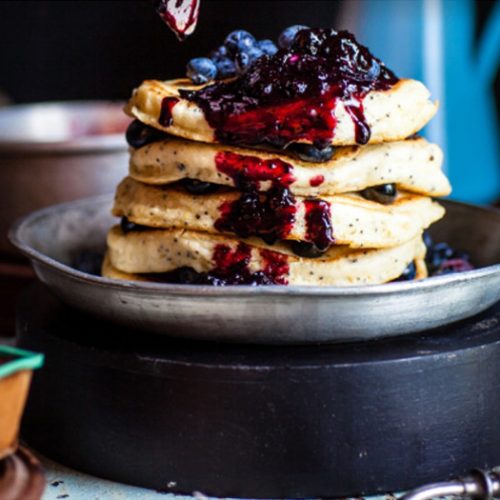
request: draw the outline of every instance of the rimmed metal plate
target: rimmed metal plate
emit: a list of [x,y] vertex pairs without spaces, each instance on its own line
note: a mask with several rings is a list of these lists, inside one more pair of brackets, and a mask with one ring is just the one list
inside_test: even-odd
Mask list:
[[11,242],[30,258],[39,279],[67,304],[101,318],[135,328],[173,336],[211,340],[269,344],[287,344],[350,341],[397,335],[429,329],[474,315],[500,300],[500,211],[452,202],[446,202],[447,216],[433,227],[432,233],[437,241],[446,241],[458,248],[468,251],[479,268],[473,271],[431,278],[417,282],[405,282],[356,287],[236,286],[220,287],[129,282],[111,280],[79,272],[68,265],[76,254],[85,249],[104,251],[106,232],[116,220],[109,214],[112,201],[112,196],[101,196],[40,210],[19,221],[10,232]]

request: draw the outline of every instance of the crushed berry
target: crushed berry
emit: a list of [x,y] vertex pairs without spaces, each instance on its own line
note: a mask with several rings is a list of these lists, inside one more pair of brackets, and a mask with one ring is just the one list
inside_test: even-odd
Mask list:
[[231,285],[288,285],[287,277],[289,272],[288,257],[278,253],[263,249],[258,251],[263,261],[263,270],[252,272],[249,267],[251,256],[251,247],[243,243],[239,243],[236,249],[232,250],[229,245],[221,244],[217,245],[213,254],[214,268],[207,273],[200,273],[189,267],[182,267],[166,273],[154,273],[143,275],[152,281],[166,283],[222,286]]
[[179,99],[175,97],[166,97],[162,99],[160,115],[158,121],[161,126],[167,127],[171,125],[173,121],[172,112],[173,107],[179,102]]
[[425,259],[428,271],[430,276],[436,276],[440,275],[466,271],[474,269],[473,265],[470,261],[470,256],[465,252],[453,248],[445,242],[435,243],[427,232],[424,235],[424,240],[427,250]]
[[324,180],[325,180],[323,175],[318,175],[310,179],[309,183],[311,187],[317,187],[323,184]]
[[361,100],[370,90],[386,90],[397,82],[398,78],[376,58],[347,31],[336,32],[332,29],[303,29],[297,33],[290,48],[282,48],[272,56],[263,56],[257,59],[244,74],[229,82],[220,81],[197,91],[181,91],[181,95],[199,105],[210,125],[215,129],[216,137],[219,141],[246,144],[268,143],[280,147],[299,140],[307,140],[319,147],[328,146],[334,135],[336,121],[333,112],[338,99],[344,100],[355,127],[357,143],[364,144],[369,141],[370,131],[364,116]]
[[[290,164],[279,159],[272,159],[266,160],[256,157],[236,154],[231,152],[219,152],[216,157],[216,166],[219,171],[232,178],[236,187],[243,191],[239,199],[232,202],[226,202],[220,208],[221,215],[215,224],[216,230],[233,232],[242,237],[259,236],[272,245],[277,239],[284,239],[291,231],[295,218],[296,211],[295,200],[288,188],[295,180],[292,174],[293,168]],[[260,192],[262,182],[271,181],[271,188],[265,192]]]
[[296,212],[295,200],[288,189],[277,187],[262,193],[255,190],[246,191],[235,201],[223,203],[220,208],[221,215],[214,225],[218,231],[234,233],[241,237],[245,238],[256,235],[260,237],[269,244],[273,244],[277,240],[285,239],[292,229]]
[[223,151],[216,154],[215,161],[217,170],[233,179],[235,186],[241,190],[261,190],[261,182],[271,181],[273,187],[288,188],[296,180],[293,176],[293,166],[289,163],[277,158],[266,160],[257,157],[237,154],[231,152]]
[[[232,178],[236,187],[244,192],[239,199],[229,203],[225,203],[220,207],[221,217],[214,223],[217,230],[237,233],[240,237],[259,236],[270,244],[280,239],[285,239],[292,229],[296,213],[296,200],[289,190],[289,186],[295,181],[292,165],[279,159],[264,160],[257,157],[242,155],[230,152],[221,152],[216,155],[216,166],[219,171]],[[329,203],[318,200],[309,200],[306,204],[307,238],[321,249],[326,250],[333,242]],[[265,181],[271,181],[271,188],[263,193],[259,191]]]

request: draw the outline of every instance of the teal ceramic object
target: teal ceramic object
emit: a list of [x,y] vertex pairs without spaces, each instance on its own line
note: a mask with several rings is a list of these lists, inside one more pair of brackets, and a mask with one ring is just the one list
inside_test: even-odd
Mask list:
[[440,110],[424,131],[424,135],[441,146],[445,155],[444,167],[453,187],[452,199],[477,203],[488,203],[500,198],[500,131],[494,97],[494,79],[500,64],[500,0],[496,0],[489,13],[486,24],[475,41],[476,8],[474,0],[349,0],[343,2],[340,18],[336,24],[338,28],[346,28],[356,33],[358,39],[368,47],[401,77],[414,78],[423,81],[431,91],[433,98],[440,101]]
[[33,370],[39,368],[43,365],[44,359],[43,354],[39,354],[9,346],[0,345],[0,379],[4,378],[17,372],[25,370]]

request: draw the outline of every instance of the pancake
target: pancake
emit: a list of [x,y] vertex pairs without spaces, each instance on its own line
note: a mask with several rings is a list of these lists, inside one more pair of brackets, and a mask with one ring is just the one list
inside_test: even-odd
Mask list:
[[[251,219],[252,207],[237,204],[242,194],[233,190],[224,190],[211,194],[193,195],[176,186],[157,187],[140,183],[130,178],[125,178],[117,188],[113,210],[113,216],[126,217],[135,224],[156,228],[182,228],[216,234],[217,232],[232,233],[236,232],[243,236],[247,236],[249,225],[255,235],[258,230],[259,219],[264,219],[264,229],[269,229],[268,221],[273,221],[277,224],[288,222],[287,213],[281,218],[273,205],[263,203],[257,211],[253,210],[256,220]],[[326,210],[329,215],[334,237],[336,243],[356,248],[383,248],[398,245],[422,233],[424,229],[444,215],[444,209],[430,198],[408,193],[402,192],[391,205],[385,205],[364,199],[358,194],[352,193],[320,198],[330,206]],[[310,241],[307,218],[307,199],[296,196],[294,220],[285,226],[289,233],[282,236],[287,240]],[[243,226],[226,216],[228,207],[232,208],[234,215],[239,208],[243,220]],[[276,225],[278,234],[282,228]],[[243,232],[237,230],[241,226]]]
[[[255,239],[243,241],[219,235],[181,230],[153,230],[123,233],[118,225],[108,232],[108,254],[103,266],[102,276],[120,279],[142,279],[138,274],[151,273],[166,273],[182,267],[189,267],[200,273],[218,274],[231,279],[233,271],[241,274],[248,273],[250,277],[260,272],[277,284],[302,285],[330,285],[343,286],[384,283],[398,278],[412,261],[417,261],[418,278],[426,277],[425,265],[421,262],[425,255],[425,246],[420,235],[400,246],[376,250],[354,250],[344,247],[333,247],[319,259],[308,259],[295,257],[284,243],[268,246]],[[151,276],[143,276],[143,280],[159,281]]]
[[[185,79],[166,81],[146,80],[135,90],[125,109],[128,114],[148,125],[176,136],[196,141],[211,143],[218,142],[215,136],[215,131],[208,123],[201,108],[193,102],[179,96],[179,90],[195,90],[202,87],[192,85],[190,81]],[[360,100],[366,121],[371,130],[370,143],[378,143],[405,139],[419,131],[433,117],[437,110],[437,104],[429,99],[430,93],[422,83],[414,80],[401,79],[390,90],[369,92]],[[331,143],[338,146],[356,144],[356,133],[353,121],[342,100],[338,100],[334,110],[336,124]],[[162,103],[165,98],[174,98],[170,111],[171,120],[169,126],[161,125],[159,120],[162,109]]]
[[[150,184],[165,184],[188,178],[234,187],[242,178],[255,176],[255,171],[265,165],[279,164],[285,168],[288,178],[288,187],[292,193],[305,196],[328,195],[362,190],[367,187],[394,182],[401,189],[431,196],[444,196],[451,192],[450,184],[441,169],[443,155],[439,147],[420,138],[368,146],[345,147],[337,148],[331,160],[323,163],[308,163],[283,154],[272,153],[215,144],[198,143],[181,139],[170,138],[155,142],[131,151],[129,175],[139,181]],[[237,168],[237,174],[230,176],[226,174],[228,161],[233,161]],[[271,183],[261,183],[262,190],[269,187]]]

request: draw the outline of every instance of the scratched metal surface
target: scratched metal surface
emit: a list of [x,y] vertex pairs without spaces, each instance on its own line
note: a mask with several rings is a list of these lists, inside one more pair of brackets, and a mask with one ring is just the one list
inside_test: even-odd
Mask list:
[[[98,478],[71,469],[38,455],[45,469],[47,485],[42,500],[122,500],[126,499],[139,500],[186,500],[190,499],[201,500],[207,500],[215,497],[208,497],[201,492],[193,492],[192,496],[176,495],[167,491],[156,491],[127,485]],[[351,500],[397,500],[403,493],[389,494],[355,498]],[[450,500],[454,497],[439,497],[443,500]],[[493,470],[500,473],[500,466]]]

